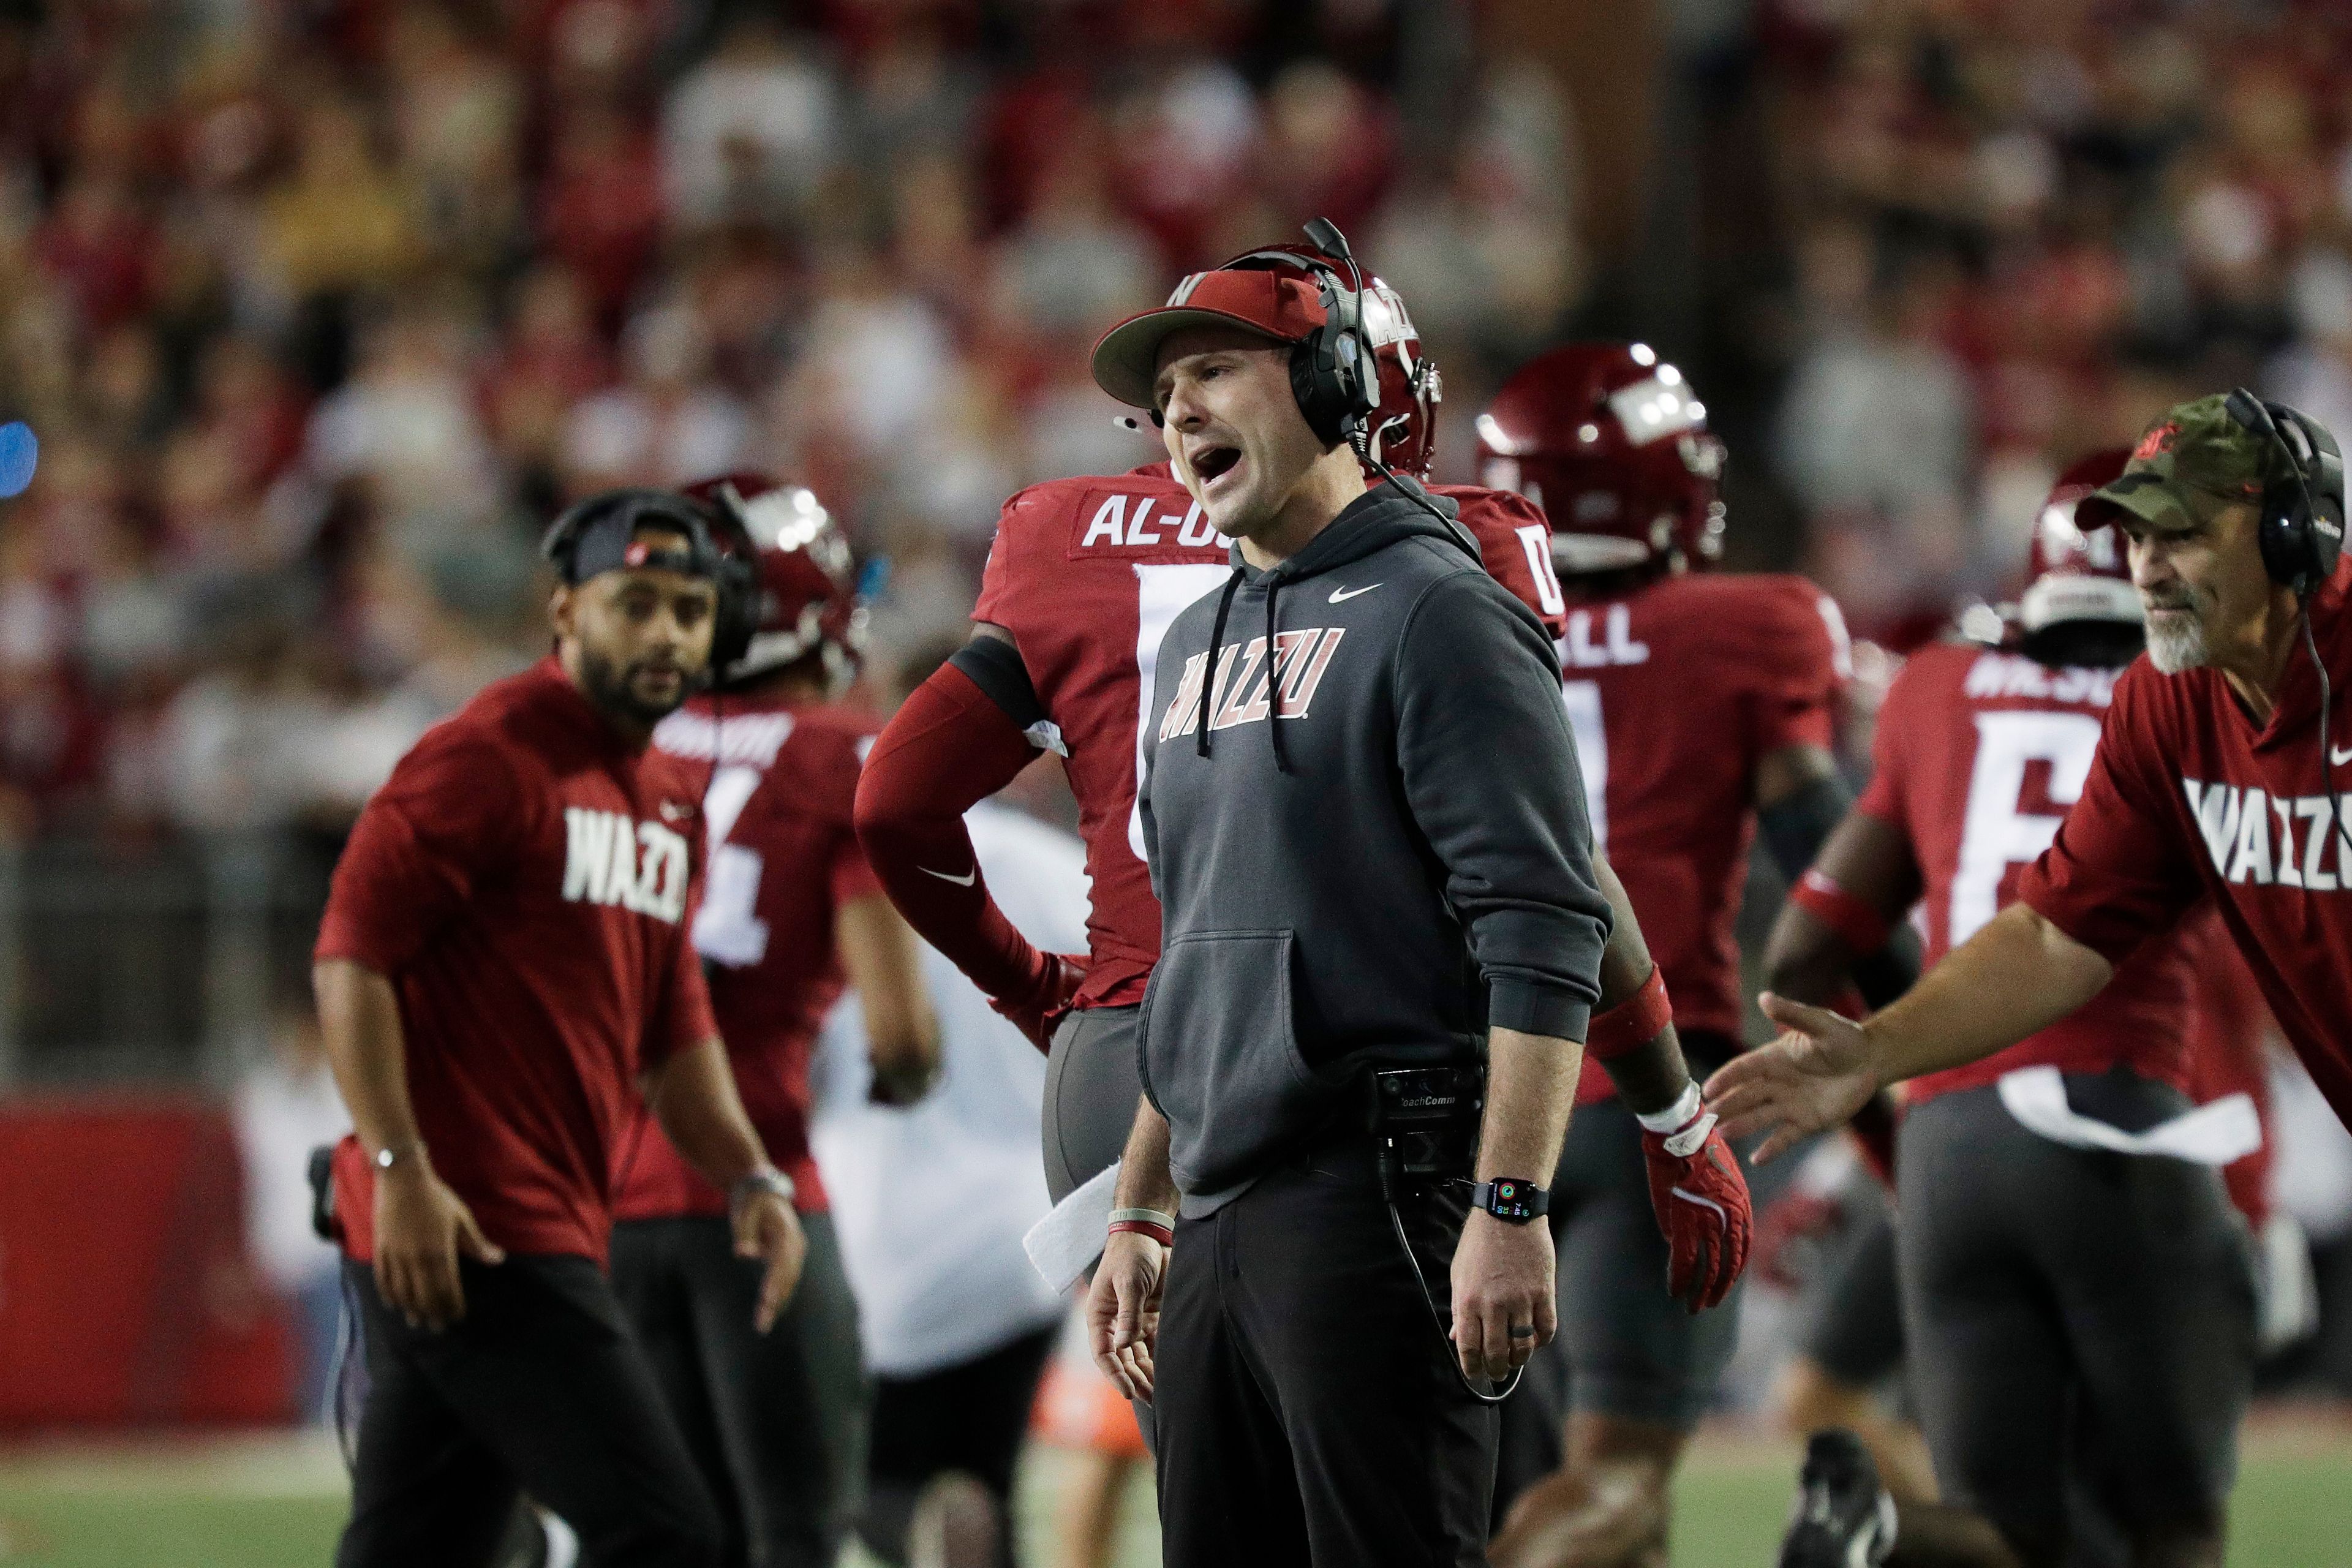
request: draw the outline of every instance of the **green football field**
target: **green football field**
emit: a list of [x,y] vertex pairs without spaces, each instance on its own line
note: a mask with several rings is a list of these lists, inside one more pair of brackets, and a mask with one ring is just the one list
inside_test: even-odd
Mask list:
[[[105,1447],[50,1445],[0,1450],[0,1563],[9,1568],[292,1568],[328,1563],[343,1508],[333,1450],[311,1440],[224,1439]],[[2352,1423],[2268,1423],[2250,1436],[2233,1520],[2232,1568],[2352,1568]],[[1703,1437],[1680,1485],[1675,1559],[1684,1568],[1769,1568],[1793,1474],[1794,1447],[1731,1436]],[[1036,1515],[1050,1506],[1057,1466],[1049,1452],[1030,1466],[1024,1502]],[[1121,1568],[1154,1562],[1149,1507],[1138,1507]],[[1031,1568],[1057,1568],[1042,1553]]]

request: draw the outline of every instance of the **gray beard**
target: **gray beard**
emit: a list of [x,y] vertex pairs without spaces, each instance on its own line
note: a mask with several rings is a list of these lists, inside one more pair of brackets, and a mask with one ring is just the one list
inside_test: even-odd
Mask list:
[[2172,675],[2210,664],[2210,651],[2201,622],[2191,617],[2179,622],[2168,617],[2160,621],[2151,617],[2147,626],[2147,649],[2151,662],[2162,674]]

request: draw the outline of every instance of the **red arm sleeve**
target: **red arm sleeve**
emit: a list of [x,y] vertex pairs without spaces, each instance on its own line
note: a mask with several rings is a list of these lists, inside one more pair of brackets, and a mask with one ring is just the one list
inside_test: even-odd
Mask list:
[[347,958],[386,975],[398,971],[451,922],[479,884],[499,874],[509,846],[522,841],[520,795],[510,757],[481,733],[446,725],[427,734],[402,761],[365,806],[338,863],[313,954],[319,959]]
[[1013,1006],[1036,1003],[1054,988],[1060,967],[1021,936],[994,903],[982,878],[962,813],[1009,784],[1035,755],[1021,730],[967,675],[950,664],[940,668],[908,698],[876,742],[860,778],[856,803],[856,835],[875,876],[909,924],[992,999]]
[[2051,847],[2021,877],[2017,895],[2074,940],[2118,964],[2147,939],[2169,930],[2198,900],[2203,889],[2162,782],[2162,738],[2154,733],[2143,690],[2146,680],[2157,679],[2144,664],[2119,681],[2084,792],[2063,820]]

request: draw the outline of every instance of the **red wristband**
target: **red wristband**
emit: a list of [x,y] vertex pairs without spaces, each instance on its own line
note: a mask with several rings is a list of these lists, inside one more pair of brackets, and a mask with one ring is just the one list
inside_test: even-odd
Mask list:
[[1150,1221],[1125,1220],[1113,1222],[1108,1226],[1107,1235],[1128,1233],[1145,1235],[1151,1237],[1164,1247],[1172,1247],[1172,1233],[1166,1227]]
[[1603,1063],[1643,1047],[1657,1037],[1672,1023],[1672,1010],[1660,967],[1654,964],[1647,979],[1633,996],[1591,1019],[1585,1054]]
[[1811,913],[1854,950],[1855,957],[1868,956],[1883,948],[1889,936],[1889,923],[1876,910],[1842,887],[1832,879],[1816,868],[1807,869],[1789,894],[1790,901]]

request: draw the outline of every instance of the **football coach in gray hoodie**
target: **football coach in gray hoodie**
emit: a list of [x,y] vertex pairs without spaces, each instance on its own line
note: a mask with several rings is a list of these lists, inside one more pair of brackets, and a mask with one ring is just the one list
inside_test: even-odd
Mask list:
[[[1551,645],[1537,618],[1489,576],[1451,506],[1402,479],[1368,490],[1351,446],[1371,408],[1344,373],[1370,374],[1360,282],[1328,228],[1335,267],[1320,289],[1276,273],[1221,270],[1189,279],[1169,308],[1119,324],[1096,348],[1097,381],[1161,424],[1175,471],[1234,548],[1232,578],[1171,624],[1140,733],[1142,837],[1164,916],[1163,950],[1141,1010],[1139,1047],[1146,1092],[1125,1156],[1110,1237],[1087,1310],[1099,1361],[1156,1411],[1164,1560],[1174,1568],[1268,1564],[1483,1564],[1497,1428],[1490,1394],[1471,1381],[1504,1379],[1555,1331],[1554,1253],[1540,1202],[1561,1147],[1611,927]],[[1483,1120],[1471,1100],[1455,1171],[1393,1184],[1366,1119],[1377,1068],[1471,1067],[1485,1062]],[[1452,1329],[1442,1328],[1407,1238],[1451,1268]],[[1409,1095],[1391,1110],[1418,1116],[1427,1102]]]

